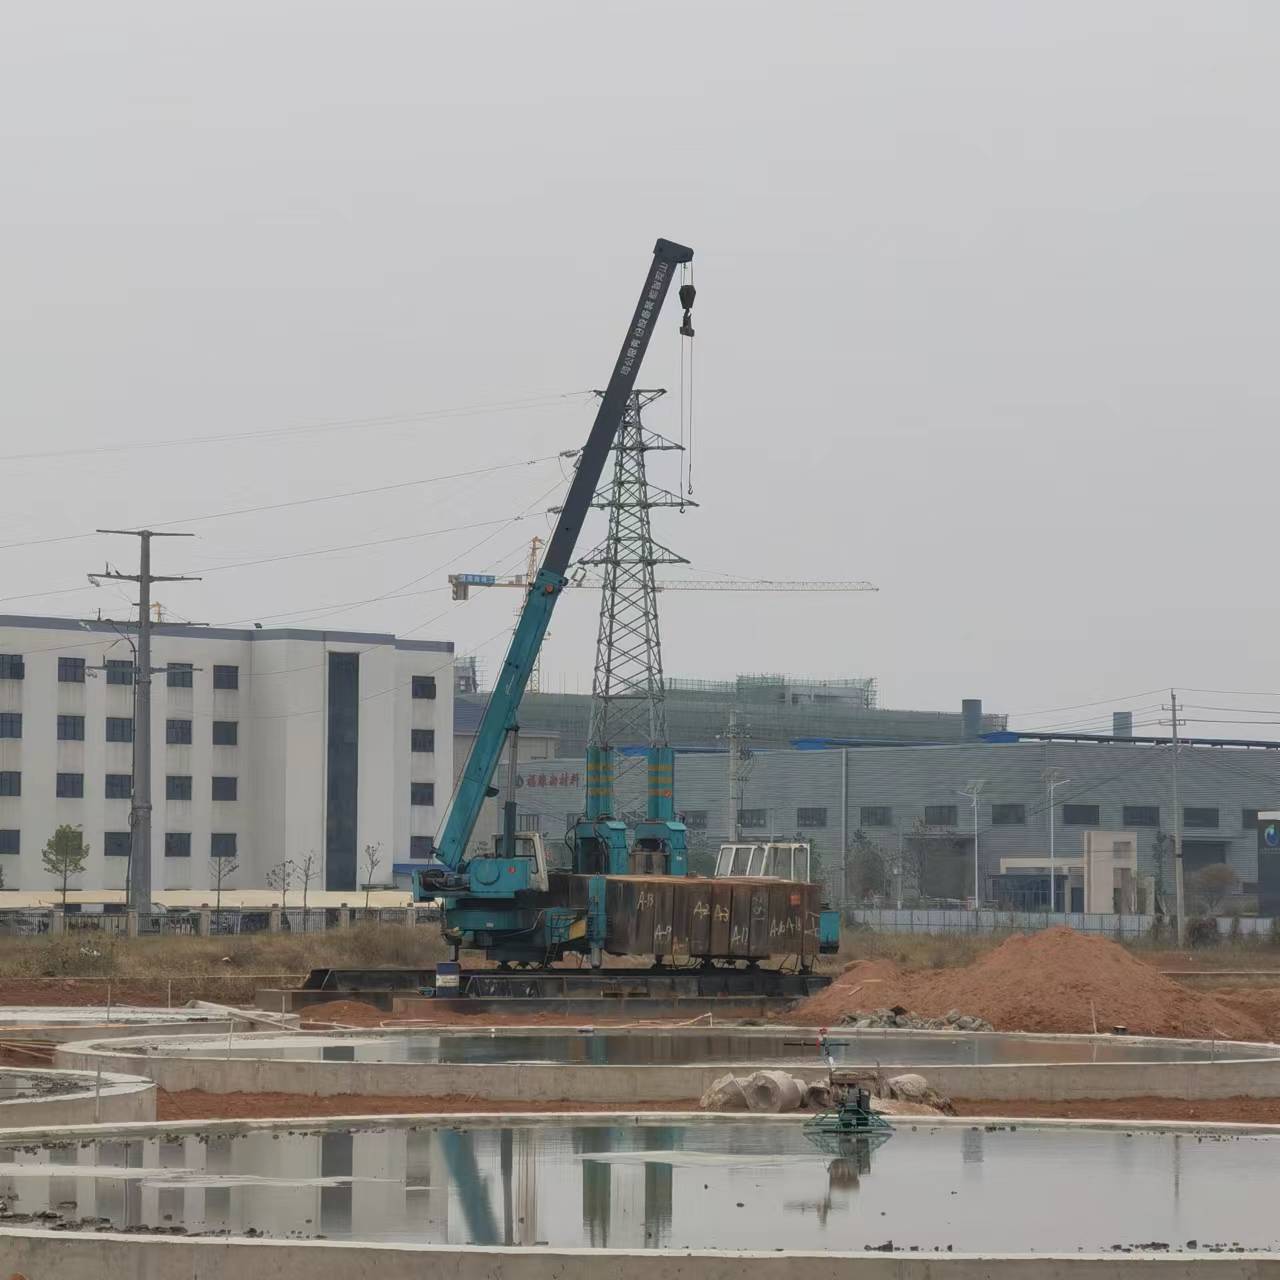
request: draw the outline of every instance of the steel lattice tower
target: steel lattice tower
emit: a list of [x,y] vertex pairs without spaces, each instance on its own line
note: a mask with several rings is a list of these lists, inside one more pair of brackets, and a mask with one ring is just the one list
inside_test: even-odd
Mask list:
[[689,562],[652,539],[650,512],[656,507],[683,507],[696,505],[676,494],[648,483],[645,457],[649,452],[679,450],[683,447],[643,427],[642,410],[666,393],[660,390],[634,390],[628,401],[614,447],[614,473],[609,489],[598,494],[594,506],[610,512],[606,541],[581,559],[580,564],[601,567],[604,578],[593,682],[589,746],[600,748],[628,745],[662,746],[667,744],[663,667],[654,568],[656,564],[683,564]]

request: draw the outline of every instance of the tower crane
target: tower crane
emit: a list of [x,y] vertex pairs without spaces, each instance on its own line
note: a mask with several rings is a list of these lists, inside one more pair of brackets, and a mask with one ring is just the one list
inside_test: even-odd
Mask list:
[[[770,592],[878,592],[878,586],[863,580],[795,580],[750,578],[730,579],[670,579],[656,583],[657,591]],[[451,574],[448,579],[454,600],[463,601],[469,599],[470,588],[516,588],[527,591],[529,586],[528,572],[511,577],[471,573]],[[566,587],[600,589],[604,580],[597,575],[579,573],[568,580]],[[530,556],[536,556],[536,546]],[[536,545],[541,539],[534,539]]]

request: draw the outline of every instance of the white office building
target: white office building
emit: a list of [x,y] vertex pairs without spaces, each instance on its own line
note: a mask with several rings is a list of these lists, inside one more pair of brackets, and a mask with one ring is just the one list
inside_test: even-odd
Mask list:
[[[263,887],[273,865],[314,855],[313,889],[354,890],[368,879],[365,848],[376,845],[381,860],[374,881],[390,882],[394,864],[428,857],[452,781],[453,643],[341,631],[193,628],[156,624],[153,635],[152,718],[153,823],[152,882],[155,889],[206,889],[213,883],[214,859],[235,857],[239,868],[227,887]],[[90,850],[85,874],[72,883],[75,889],[123,889],[127,880],[135,691],[132,633],[108,623],[0,615],[0,865],[6,889],[36,890],[52,887],[40,853],[56,826],[79,825]]]

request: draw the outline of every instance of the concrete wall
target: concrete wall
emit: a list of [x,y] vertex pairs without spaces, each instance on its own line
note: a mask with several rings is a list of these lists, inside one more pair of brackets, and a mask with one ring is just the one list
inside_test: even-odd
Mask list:
[[[691,1065],[602,1066],[581,1064],[448,1064],[298,1060],[217,1056],[217,1043],[211,1038],[206,1056],[147,1054],[142,1047],[149,1037],[138,1041],[121,1040],[100,1046],[90,1041],[59,1046],[54,1057],[58,1066],[92,1071],[100,1061],[114,1071],[147,1076],[169,1092],[198,1089],[213,1093],[268,1092],[432,1098],[459,1094],[481,1099],[572,1102],[681,1101],[697,1098],[726,1071],[741,1074],[772,1063],[745,1062],[731,1067]],[[956,1097],[997,1100],[1039,1099],[1054,1100],[1117,1098],[1157,1095],[1191,1099],[1280,1096],[1280,1057],[1250,1057],[1256,1046],[1224,1042],[1213,1049],[1225,1059],[1211,1062],[1041,1063],[989,1066],[893,1064],[880,1067],[883,1073],[920,1072],[939,1092]],[[786,1067],[790,1073],[813,1083],[826,1079],[826,1067]],[[239,1037],[241,1051],[250,1038]]]
[[1280,1258],[1268,1254],[1208,1255],[942,1255],[561,1249],[373,1245],[358,1243],[179,1239],[11,1229],[0,1231],[0,1259],[17,1280],[257,1280],[423,1280],[424,1276],[447,1276],[451,1280],[598,1280],[604,1268],[611,1280],[846,1280],[853,1273],[861,1280],[1052,1280],[1121,1280],[1138,1272],[1147,1280],[1215,1280],[1239,1277],[1255,1280],[1280,1276]]
[[[39,1126],[83,1125],[97,1123],[129,1123],[154,1121],[156,1117],[156,1085],[147,1079],[104,1072],[99,1095],[96,1078],[92,1075],[83,1077],[84,1088],[76,1092],[49,1096],[15,1097],[0,1101],[0,1128],[23,1128]],[[61,1071],[0,1068],[0,1076],[61,1075]]]

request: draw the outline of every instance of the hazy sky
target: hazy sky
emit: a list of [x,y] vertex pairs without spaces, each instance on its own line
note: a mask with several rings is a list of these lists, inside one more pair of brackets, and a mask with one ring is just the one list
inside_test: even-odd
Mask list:
[[[162,522],[537,459],[581,444],[592,416],[582,392],[606,379],[658,234],[697,250],[694,494],[700,508],[655,518],[657,535],[691,559],[691,575],[872,579],[879,595],[666,595],[663,620],[668,672],[712,678],[754,670],[878,677],[886,706],[952,709],[971,695],[1031,726],[1081,720],[1109,710],[1043,711],[1167,686],[1276,691],[1270,482],[1275,456],[1280,6],[1238,0],[920,0],[916,3],[519,2],[12,0],[0,10],[0,476],[0,611],[75,615],[126,607],[112,591],[30,595],[78,585],[108,557],[131,568],[136,544],[102,537],[11,547],[112,525]],[[265,621],[449,637],[495,666],[516,601],[511,591],[449,603],[447,571],[515,570],[544,517],[505,522],[556,500],[562,464],[543,462],[486,475],[177,526],[199,537],[158,547],[157,569],[208,575],[159,594],[176,613],[212,622]],[[545,659],[549,685],[589,689],[597,599],[585,591],[561,604]],[[674,391],[648,423],[678,434],[676,310],[665,313],[640,382]],[[1204,706],[1280,707],[1280,698],[1195,696]],[[254,565],[274,556],[401,537],[382,545]]]

